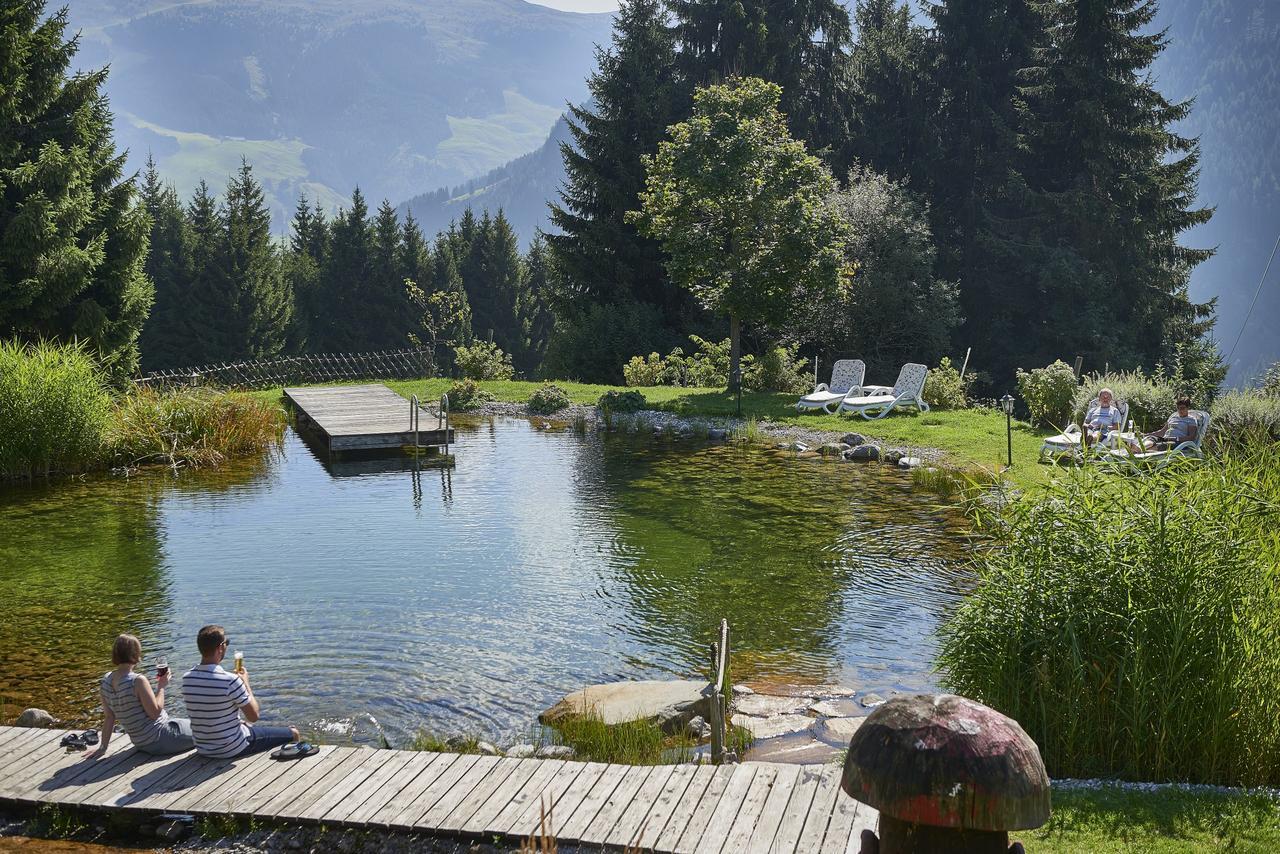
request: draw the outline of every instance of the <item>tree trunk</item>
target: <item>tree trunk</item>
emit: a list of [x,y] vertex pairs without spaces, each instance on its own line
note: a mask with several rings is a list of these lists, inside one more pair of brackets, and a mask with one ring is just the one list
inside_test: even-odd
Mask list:
[[[740,321],[736,315],[730,314],[730,354],[728,383],[730,391],[737,391],[737,384],[741,382],[740,372]],[[734,382],[737,377],[737,383]]]

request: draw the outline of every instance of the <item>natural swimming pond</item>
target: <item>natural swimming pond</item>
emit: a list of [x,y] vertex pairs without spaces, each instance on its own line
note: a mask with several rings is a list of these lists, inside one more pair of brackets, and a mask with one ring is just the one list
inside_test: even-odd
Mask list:
[[0,489],[0,718],[9,721],[26,706],[39,706],[70,720],[89,721],[96,712],[96,678],[109,667],[110,641],[122,630],[138,634],[149,656],[167,653],[177,673],[196,660],[194,634],[203,623],[220,622],[244,657],[268,719],[363,742],[382,728],[394,744],[420,728],[512,738],[561,695],[589,683],[628,678],[705,677],[707,648],[721,615],[734,627],[733,677],[890,689],[932,688],[933,630],[968,585],[963,523],[891,468],[799,459],[758,447],[586,435],[510,417],[459,425],[455,468],[414,468],[409,460],[324,463],[291,431],[272,458],[175,476],[159,471]]

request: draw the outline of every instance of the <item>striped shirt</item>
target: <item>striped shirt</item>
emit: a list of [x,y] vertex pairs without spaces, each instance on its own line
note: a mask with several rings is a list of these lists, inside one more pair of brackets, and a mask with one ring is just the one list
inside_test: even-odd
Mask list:
[[148,716],[136,693],[135,681],[144,677],[132,671],[116,679],[116,671],[108,671],[101,680],[101,690],[106,708],[114,714],[117,722],[128,735],[135,746],[146,746],[156,741],[168,724],[168,714],[162,709],[159,716],[154,720]]
[[250,702],[249,692],[239,677],[227,672],[218,664],[200,664],[188,671],[182,678],[182,690],[198,755],[214,758],[228,758],[238,755],[248,744],[249,729],[240,719],[239,709]]

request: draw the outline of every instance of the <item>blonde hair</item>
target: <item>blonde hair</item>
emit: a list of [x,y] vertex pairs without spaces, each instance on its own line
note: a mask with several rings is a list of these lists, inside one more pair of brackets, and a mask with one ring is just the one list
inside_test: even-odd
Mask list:
[[142,654],[140,642],[135,636],[128,634],[121,634],[116,639],[112,648],[112,663],[117,666],[125,664],[139,664]]

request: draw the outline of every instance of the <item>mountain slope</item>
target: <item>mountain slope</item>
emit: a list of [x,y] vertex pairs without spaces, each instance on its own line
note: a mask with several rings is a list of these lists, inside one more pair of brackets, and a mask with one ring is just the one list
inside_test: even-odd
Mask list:
[[201,177],[220,189],[243,155],[266,184],[279,226],[301,191],[329,206],[341,204],[356,184],[371,198],[401,199],[429,188],[460,183],[540,146],[567,101],[582,99],[596,43],[607,40],[611,16],[566,13],[516,0],[234,0],[202,1],[71,0],[72,23],[82,31],[79,67],[112,66],[107,88],[117,120],[118,143],[129,148],[135,168],[153,151],[164,174],[186,195]]

